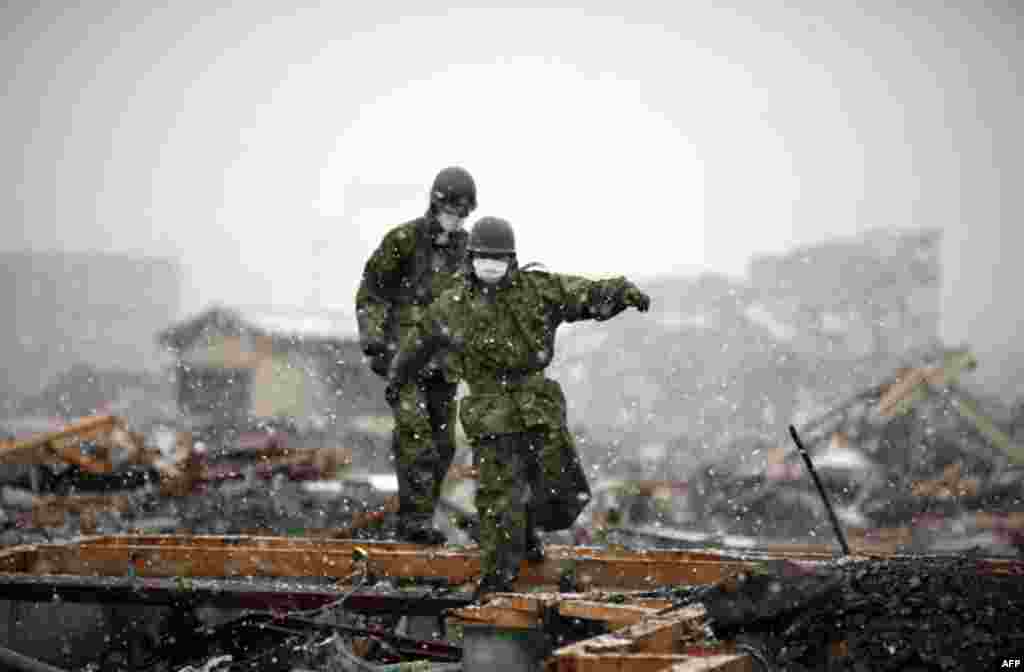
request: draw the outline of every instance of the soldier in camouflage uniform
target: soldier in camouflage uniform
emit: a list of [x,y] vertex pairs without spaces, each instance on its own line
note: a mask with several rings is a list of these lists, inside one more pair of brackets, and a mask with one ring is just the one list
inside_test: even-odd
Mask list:
[[[560,385],[543,374],[554,353],[556,328],[564,322],[610,319],[632,305],[642,312],[648,310],[651,299],[623,277],[598,281],[517,267],[513,230],[506,220],[485,216],[474,225],[468,244],[470,264],[459,285],[446,291],[434,302],[393,361],[389,389],[398,390],[426,363],[447,352],[446,365],[469,384],[469,394],[461,402],[460,419],[474,449],[480,476],[476,502],[480,517],[482,580],[478,594],[511,590],[522,562],[544,558],[537,526],[549,530],[569,528],[590,495],[567,425],[565,398]],[[578,475],[569,492],[565,475],[573,471]]]
[[[418,324],[428,306],[452,283],[456,272],[466,264],[466,234],[461,223],[476,206],[476,185],[468,172],[456,166],[441,170],[432,186],[427,214],[390,230],[367,262],[355,300],[361,347],[373,371],[384,378],[402,339]],[[456,396],[458,379],[442,368],[440,360],[431,361],[389,397],[395,421],[392,447],[399,487],[398,536],[403,540],[427,544],[444,544],[445,535],[431,523],[442,483],[455,453]]]

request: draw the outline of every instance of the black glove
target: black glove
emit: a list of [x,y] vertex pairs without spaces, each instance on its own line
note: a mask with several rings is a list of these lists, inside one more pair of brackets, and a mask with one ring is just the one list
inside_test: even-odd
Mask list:
[[372,371],[383,378],[387,378],[392,358],[390,355],[385,354],[369,358],[369,365]]
[[399,401],[400,385],[393,379],[389,378],[388,383],[385,389],[385,398],[390,407],[395,407]]
[[394,352],[387,345],[379,343],[369,343],[364,346],[362,350],[368,361],[369,366],[373,372],[382,377],[387,377]]
[[647,312],[650,307],[651,300],[649,296],[634,286],[628,288],[624,295],[624,299],[627,306],[635,306],[639,312]]

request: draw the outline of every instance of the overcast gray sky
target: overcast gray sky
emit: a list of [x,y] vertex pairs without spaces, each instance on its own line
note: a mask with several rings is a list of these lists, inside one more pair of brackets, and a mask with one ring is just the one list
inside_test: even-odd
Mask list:
[[359,3],[180,0],[173,2],[10,2],[0,11],[2,92],[0,217],[4,247],[99,249],[179,256],[187,271],[184,308],[188,313],[212,302],[350,307],[363,261],[389,227],[422,213],[432,175],[447,164],[464,164],[478,180],[481,213],[505,216],[516,226],[522,257],[564,272],[650,274],[709,268],[740,275],[751,253],[778,251],[878,226],[941,226],[946,232],[943,337],[952,342],[970,340],[982,352],[1015,346],[1024,308],[1019,298],[1024,176],[1021,11],[1014,0],[962,3],[920,2],[596,2],[558,9],[478,5],[456,9],[425,1]]

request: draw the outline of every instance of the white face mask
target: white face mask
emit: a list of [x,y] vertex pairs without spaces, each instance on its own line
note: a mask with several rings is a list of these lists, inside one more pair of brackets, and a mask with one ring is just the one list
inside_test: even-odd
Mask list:
[[446,212],[441,212],[437,214],[438,222],[444,231],[450,233],[459,230],[462,226],[465,218],[458,215]]
[[482,281],[489,284],[493,284],[499,281],[506,275],[509,265],[509,261],[497,259],[479,258],[475,258],[472,262],[475,275]]

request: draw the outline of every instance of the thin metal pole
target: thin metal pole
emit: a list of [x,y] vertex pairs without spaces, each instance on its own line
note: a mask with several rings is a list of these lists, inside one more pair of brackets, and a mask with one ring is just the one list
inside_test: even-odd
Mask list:
[[827,494],[814,467],[813,463],[809,454],[805,448],[794,426],[790,425],[789,430],[791,436],[796,445],[805,465],[811,476],[824,504],[845,557],[851,553],[846,539]]

